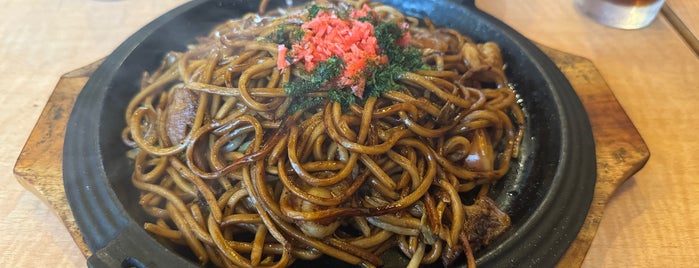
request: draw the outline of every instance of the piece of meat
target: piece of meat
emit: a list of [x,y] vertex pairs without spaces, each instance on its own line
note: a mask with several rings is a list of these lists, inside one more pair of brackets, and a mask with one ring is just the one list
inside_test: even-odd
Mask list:
[[483,65],[480,52],[476,44],[472,43],[465,43],[461,48],[461,52],[463,59],[464,65],[470,69],[473,69],[481,67]]
[[482,44],[478,44],[477,47],[481,55],[483,62],[489,65],[497,70],[503,70],[503,62],[501,50],[497,44],[493,42],[487,42]]
[[[467,206],[463,206],[465,214],[464,227],[462,233],[465,237],[468,241],[468,244],[473,252],[483,248],[488,245],[502,234],[511,224],[509,216],[498,208],[493,200],[486,196],[481,196],[476,199],[473,205]],[[452,246],[445,245],[441,257],[444,267],[449,267],[465,253],[469,250],[465,246],[455,242]]]
[[431,49],[437,52],[448,53],[452,53],[457,51],[458,42],[454,36],[446,32],[438,30],[430,30],[419,28],[413,28],[411,31],[411,37],[410,44],[418,48],[423,49]]
[[463,247],[458,243],[454,243],[454,245],[453,246],[445,245],[444,249],[442,251],[441,259],[444,267],[451,267],[457,259],[463,255]]
[[172,90],[168,99],[168,105],[165,111],[166,115],[165,117],[166,133],[172,144],[178,144],[185,138],[195,119],[198,106],[199,96],[194,92],[179,85]]
[[462,54],[464,63],[469,69],[485,69],[502,70],[504,66],[501,51],[498,45],[493,42],[488,42],[480,44],[470,43],[467,42],[462,45],[460,53]]
[[464,209],[466,216],[465,224],[463,232],[465,232],[472,249],[475,251],[486,246],[502,234],[511,224],[509,216],[498,208],[493,200],[485,196],[477,198],[474,204],[469,206],[464,206]]

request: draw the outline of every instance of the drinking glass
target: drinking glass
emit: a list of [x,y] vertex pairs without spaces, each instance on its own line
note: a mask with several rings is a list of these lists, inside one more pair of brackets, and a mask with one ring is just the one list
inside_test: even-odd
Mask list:
[[645,27],[653,21],[659,12],[665,0],[575,0],[575,4],[582,13],[602,24],[612,27],[623,29],[637,29]]

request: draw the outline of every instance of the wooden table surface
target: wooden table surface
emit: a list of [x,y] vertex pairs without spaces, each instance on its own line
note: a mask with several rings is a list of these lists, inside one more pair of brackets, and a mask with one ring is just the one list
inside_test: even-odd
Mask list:
[[699,10],[699,1],[683,0],[668,0],[667,5],[683,22],[687,28],[695,37],[699,35],[699,13],[695,11]]
[[[643,169],[621,186],[608,205],[596,236],[584,262],[583,267],[696,267],[699,254],[699,181],[699,157],[694,153],[699,147],[699,140],[693,130],[699,129],[699,113],[693,112],[699,105],[699,59],[668,21],[662,16],[646,29],[632,31],[618,30],[599,25],[576,12],[571,1],[551,0],[476,0],[479,8],[499,18],[529,38],[546,46],[588,58],[594,63],[645,140],[651,152],[651,158]],[[180,0],[143,1],[127,0],[6,0],[0,3],[0,143],[0,237],[0,267],[86,267],[84,258],[59,220],[40,200],[17,183],[11,172],[19,153],[61,74],[86,65],[107,55],[128,36],[156,17],[186,1]],[[695,0],[668,0],[668,5],[695,34],[699,26],[697,19],[699,6]]]

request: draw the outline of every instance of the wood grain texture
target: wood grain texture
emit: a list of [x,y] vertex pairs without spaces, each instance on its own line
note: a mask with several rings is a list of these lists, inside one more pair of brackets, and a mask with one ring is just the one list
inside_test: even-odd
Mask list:
[[[697,37],[696,32],[692,31],[689,27],[691,26],[688,21],[683,21],[681,17],[668,5],[664,5],[662,8],[662,14],[684,40],[687,45],[695,52],[695,55],[699,56],[699,40]],[[698,3],[699,6],[699,2],[694,2]]]
[[[61,76],[67,72],[89,64],[107,55],[135,31],[167,11],[187,1],[182,0],[134,1],[60,0],[2,0],[0,4],[0,104],[0,194],[0,267],[86,267],[85,258],[60,220],[40,199],[20,185],[13,175],[14,164]],[[61,152],[46,152],[52,154]]]
[[20,154],[14,168],[14,173],[19,183],[38,197],[55,212],[65,226],[84,256],[89,256],[90,252],[81,236],[65,195],[62,172],[62,162],[63,140],[65,136],[66,125],[74,104],[78,95],[90,76],[103,60],[101,60],[63,75],[56,86],[41,114],[39,119]]
[[63,222],[83,254],[89,254],[86,244],[80,237],[75,235],[80,233],[66,198],[62,180],[62,155],[66,124],[73,106],[78,94],[89,78],[85,76],[64,76],[58,83],[28,140],[22,151],[14,168],[14,173],[18,180],[25,188],[33,193],[52,209]]
[[[605,206],[611,195],[620,184],[643,166],[649,155],[646,145],[596,69],[591,62],[579,57],[542,47],[545,53],[550,56],[569,80],[581,98],[593,126],[598,164],[598,176],[592,205],[584,225],[572,246],[563,257],[559,266],[563,267],[580,266],[594,237]],[[65,224],[81,251],[88,257],[91,253],[85,244],[72,216],[64,193],[61,169],[62,164],[60,155],[44,153],[48,152],[61,152],[63,148],[63,139],[69,111],[72,107],[79,92],[90,74],[97,66],[98,62],[67,74],[61,79],[56,87],[20,156],[15,167],[15,174],[22,185],[37,195],[53,209]]]
[[591,123],[594,137],[598,172],[593,198],[586,220],[576,239],[560,261],[558,267],[580,267],[594,238],[604,213],[604,209],[611,196],[622,183],[645,165],[650,155],[647,146],[600,74],[591,62],[583,58],[542,47],[545,53],[550,56],[568,79],[582,101]]
[[666,0],[666,6],[670,8],[687,27],[689,31],[693,34],[695,39],[699,36],[699,1],[693,0]]

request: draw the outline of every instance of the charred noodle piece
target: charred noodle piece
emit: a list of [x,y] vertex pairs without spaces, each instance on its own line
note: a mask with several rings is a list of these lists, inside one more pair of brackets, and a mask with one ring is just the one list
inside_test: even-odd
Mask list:
[[452,126],[445,126],[435,129],[429,128],[411,120],[405,112],[399,112],[400,118],[403,122],[411,131],[420,136],[431,138],[437,138],[442,136],[450,130],[451,130]]
[[166,207],[171,218],[174,223],[183,235],[188,245],[194,252],[201,263],[206,263],[208,260],[208,255],[205,248],[202,244],[193,233],[194,229],[184,220],[182,218],[179,211],[169,204],[167,204]]
[[[187,145],[191,138],[190,134],[179,144],[174,146],[163,148],[148,142],[141,131],[140,127],[140,123],[146,120],[146,117],[152,117],[149,121],[153,122],[158,121],[153,119],[155,116],[155,112],[151,109],[144,107],[138,107],[133,113],[129,121],[134,126],[130,128],[131,136],[138,148],[156,156],[165,156],[174,155],[179,153],[186,149]],[[153,131],[152,123],[147,123],[149,129],[145,132]]]
[[[278,205],[271,196],[263,179],[264,171],[262,168],[256,166],[254,175],[247,166],[244,169],[244,181],[249,189],[253,189],[252,194],[257,201],[256,203],[263,208],[261,214],[267,215],[272,219],[277,226],[294,239],[304,244],[312,247],[326,254],[342,260],[351,264],[358,265],[364,263],[361,259],[353,255],[330,246],[316,239],[307,236],[297,229],[281,218],[282,213]],[[268,215],[265,211],[271,212]],[[269,222],[265,224],[269,227]],[[255,179],[253,183],[253,176]]]
[[284,100],[280,98],[276,98],[272,101],[268,103],[261,103],[252,98],[251,94],[248,91],[248,82],[251,78],[251,76],[255,75],[263,71],[268,70],[272,68],[276,65],[275,60],[268,58],[262,62],[250,68],[243,72],[240,78],[239,85],[240,100],[246,104],[247,106],[256,111],[269,111],[274,110],[279,107]]
[[299,160],[297,151],[298,129],[297,127],[292,126],[289,136],[288,151],[288,159],[291,166],[299,177],[309,184],[322,187],[336,184],[349,176],[359,157],[359,153],[354,152],[350,154],[350,157],[344,167],[332,176],[321,178],[313,175],[304,169]]
[[[139,90],[125,109],[126,129],[120,134],[134,163],[132,183],[141,193],[139,201],[145,212],[155,218],[143,227],[154,235],[188,247],[201,264],[246,267],[285,267],[299,259],[312,260],[325,255],[356,265],[371,267],[382,265],[380,254],[391,248],[400,248],[410,259],[410,266],[433,263],[440,257],[446,265],[465,254],[470,267],[474,264],[473,253],[492,241],[509,226],[509,218],[484,196],[490,184],[504,177],[524,135],[525,116],[516,101],[516,94],[508,85],[500,50],[496,43],[478,44],[453,29],[439,28],[428,20],[423,23],[379,2],[342,0],[322,2],[281,12],[265,12],[267,1],[262,2],[258,13],[220,24],[186,51],[169,53],[157,69],[143,76]],[[371,45],[377,34],[383,35],[374,59],[362,62],[362,56],[351,44]],[[322,27],[339,25],[364,37],[357,39]],[[487,159],[487,165],[469,165],[469,153]],[[477,196],[475,205],[464,207],[464,195]],[[328,76],[343,73],[350,67],[357,77]],[[323,64],[322,59],[332,58],[335,64]],[[308,63],[322,68],[307,70]],[[421,57],[422,62],[409,60]]]
[[332,114],[331,110],[333,106],[339,107],[338,103],[330,104],[332,103],[326,103],[324,111],[324,122],[329,135],[334,141],[353,152],[373,155],[382,154],[391,149],[401,138],[410,134],[409,130],[402,128],[398,128],[391,132],[389,137],[381,144],[370,146],[359,144],[348,139],[340,135],[332,119]]
[[459,96],[453,95],[449,93],[440,87],[437,83],[442,83],[438,81],[445,81],[438,78],[427,77],[423,76],[413,73],[406,73],[408,72],[402,74],[398,77],[401,81],[417,85],[434,94],[438,97],[444,100],[455,104],[463,108],[471,107],[472,103]]
[[285,162],[280,158],[277,165],[279,178],[288,190],[296,196],[314,204],[324,206],[336,206],[350,198],[362,185],[369,173],[364,171],[364,174],[357,177],[347,189],[341,193],[331,198],[320,197],[306,192],[295,185],[291,178],[287,174],[285,167]]

